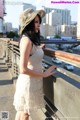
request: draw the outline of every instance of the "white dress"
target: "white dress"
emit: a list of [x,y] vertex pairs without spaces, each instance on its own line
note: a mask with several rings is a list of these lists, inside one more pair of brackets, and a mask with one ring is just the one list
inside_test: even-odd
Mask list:
[[[36,110],[44,107],[45,105],[43,95],[44,95],[43,92],[43,81],[42,77],[32,77],[28,75],[24,74],[20,74],[18,77],[16,85],[16,91],[15,91],[13,104],[15,107],[16,111],[22,110],[20,111],[28,112],[30,115],[30,110]],[[32,52],[31,54],[33,55],[29,57],[28,66],[26,66],[30,69],[34,70],[38,72],[42,72],[42,59],[44,54],[42,48],[41,48],[38,46],[33,45]]]

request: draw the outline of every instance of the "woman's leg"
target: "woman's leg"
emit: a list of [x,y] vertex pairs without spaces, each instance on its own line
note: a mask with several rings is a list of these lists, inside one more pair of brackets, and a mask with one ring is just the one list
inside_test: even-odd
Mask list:
[[15,120],[29,120],[29,114],[27,113],[22,112],[24,111],[17,111],[16,115]]
[[20,112],[18,110],[15,117],[15,120],[20,120]]

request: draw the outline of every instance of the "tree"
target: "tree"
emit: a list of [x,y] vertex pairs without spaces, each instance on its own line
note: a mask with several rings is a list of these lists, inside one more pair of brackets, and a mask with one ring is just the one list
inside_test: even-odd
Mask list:
[[61,36],[57,34],[56,33],[55,38],[61,38]]
[[12,38],[17,37],[18,39],[19,35],[15,32],[11,31],[9,32],[7,32],[7,36],[8,38]]

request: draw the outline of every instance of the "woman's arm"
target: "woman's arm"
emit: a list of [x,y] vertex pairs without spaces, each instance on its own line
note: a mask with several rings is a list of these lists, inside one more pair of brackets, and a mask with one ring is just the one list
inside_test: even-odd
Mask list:
[[36,77],[47,77],[53,74],[54,73],[53,70],[55,67],[55,66],[50,67],[47,71],[43,72],[39,72],[34,70],[32,70],[28,68],[27,67],[28,62],[30,54],[32,47],[32,43],[28,37],[23,37],[20,42],[20,72],[21,74],[25,74]]
[[43,50],[46,46],[45,44],[41,44],[40,46]]

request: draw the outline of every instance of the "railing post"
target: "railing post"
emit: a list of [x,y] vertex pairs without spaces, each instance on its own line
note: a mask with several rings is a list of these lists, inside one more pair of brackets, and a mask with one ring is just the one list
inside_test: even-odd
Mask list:
[[6,41],[4,41],[2,42],[3,46],[3,55],[2,55],[5,63],[6,51]]
[[9,39],[7,42],[6,40],[6,55],[5,60],[7,64],[9,61],[9,41],[10,43]]

